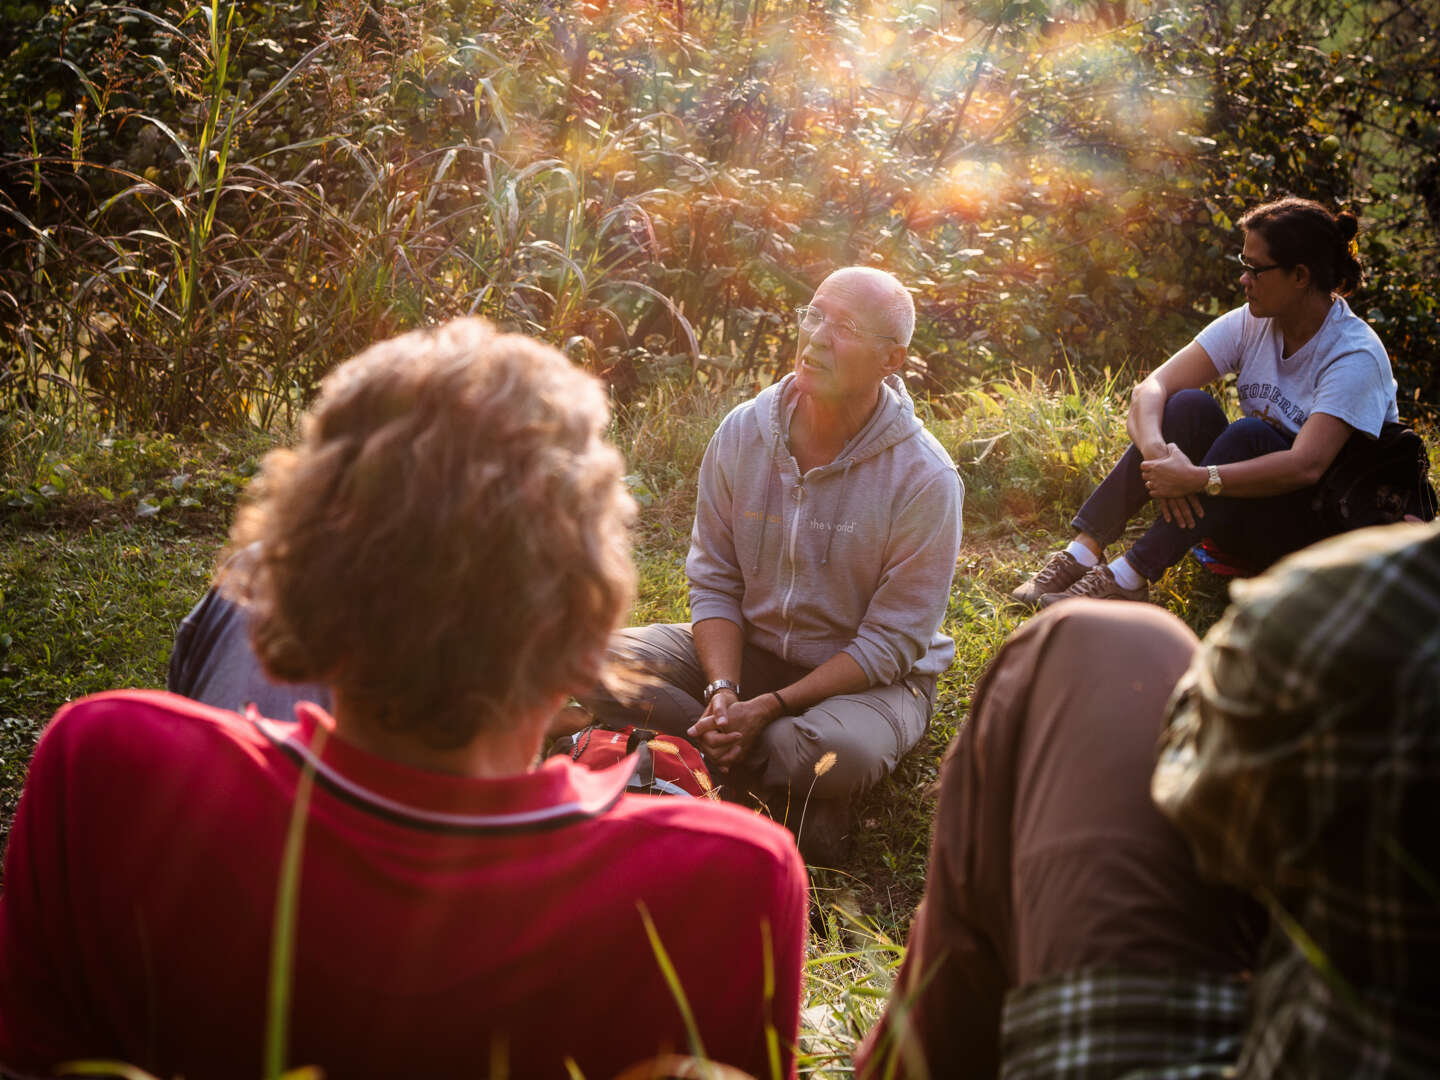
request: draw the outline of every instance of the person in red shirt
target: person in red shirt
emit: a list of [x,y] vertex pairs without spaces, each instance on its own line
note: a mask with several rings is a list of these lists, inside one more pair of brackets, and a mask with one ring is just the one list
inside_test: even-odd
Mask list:
[[[266,1007],[273,985],[288,985],[286,1064],[317,1064],[331,1076],[498,1075],[605,1078],[660,1053],[696,1050],[760,1076],[793,1075],[806,916],[805,870],[786,830],[735,806],[622,794],[629,765],[593,773],[560,758],[535,766],[547,720],[570,693],[605,677],[606,642],[634,591],[621,457],[600,438],[607,416],[603,389],[548,346],[462,319],[373,346],[329,376],[297,449],[274,451],[232,532],[232,549],[258,552],[233,564],[224,588],[248,607],[255,653],[272,677],[326,684],[334,710],[302,703],[291,720],[225,711],[154,690],[105,693],[63,707],[39,742],[11,835],[0,907],[0,1067],[35,1074],[80,1057],[122,1060],[161,1076],[258,1077],[276,1019]],[[293,955],[275,949],[277,911],[293,904]],[[281,886],[287,854],[299,859],[293,887]],[[662,973],[661,949],[673,966],[677,988]]]

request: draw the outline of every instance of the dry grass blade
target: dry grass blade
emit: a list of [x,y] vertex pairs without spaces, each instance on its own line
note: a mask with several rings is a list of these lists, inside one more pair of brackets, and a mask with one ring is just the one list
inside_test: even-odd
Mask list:
[[122,1080],[159,1080],[154,1075],[140,1068],[121,1062],[102,1059],[88,1059],[61,1063],[55,1069],[55,1074],[60,1075],[109,1077],[118,1077]]
[[694,1056],[672,1055],[662,1055],[628,1067],[616,1076],[613,1080],[757,1080],[750,1074],[735,1067]]

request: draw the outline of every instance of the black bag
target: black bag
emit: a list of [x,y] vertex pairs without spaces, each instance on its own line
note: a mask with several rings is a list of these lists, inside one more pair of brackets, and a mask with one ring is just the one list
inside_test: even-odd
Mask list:
[[1429,522],[1436,517],[1437,501],[1435,490],[1429,482],[1429,456],[1423,441],[1414,430],[1399,423],[1385,423],[1378,437],[1373,440],[1360,431],[1352,434],[1315,488],[1313,508],[1335,532],[1400,521],[1408,514]]

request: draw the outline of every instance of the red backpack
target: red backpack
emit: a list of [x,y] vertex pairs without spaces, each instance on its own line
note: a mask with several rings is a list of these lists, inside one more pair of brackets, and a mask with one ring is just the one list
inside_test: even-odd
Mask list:
[[594,723],[578,732],[557,739],[550,752],[551,756],[562,754],[591,769],[604,769],[633,753],[638,755],[636,768],[627,784],[627,789],[642,793],[718,799],[709,771],[699,750],[683,738],[659,733],[636,725],[612,728]]

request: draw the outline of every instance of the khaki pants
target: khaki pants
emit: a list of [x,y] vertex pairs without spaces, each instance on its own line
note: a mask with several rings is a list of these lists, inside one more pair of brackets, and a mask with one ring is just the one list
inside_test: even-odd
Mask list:
[[[781,789],[788,785],[817,799],[848,798],[859,794],[887,775],[923,735],[933,708],[936,680],[929,676],[910,676],[895,684],[829,698],[795,716],[782,717],[768,725],[744,764],[736,772],[740,781],[758,789]],[[657,624],[621,630],[612,640],[611,651],[657,680],[634,703],[622,703],[600,690],[579,700],[603,723],[618,724],[633,723],[682,736],[704,711],[703,693],[707,680],[696,655],[689,624]],[[783,689],[810,670],[747,643],[742,654],[741,691],[746,699]],[[825,753],[834,751],[836,764],[817,779],[813,768]]]

